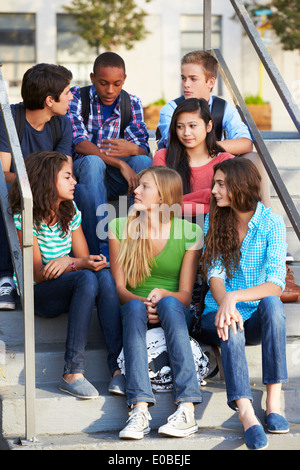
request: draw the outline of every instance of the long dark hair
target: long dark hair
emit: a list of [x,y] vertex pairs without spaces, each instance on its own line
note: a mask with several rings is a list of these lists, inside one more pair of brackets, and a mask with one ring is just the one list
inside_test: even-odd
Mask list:
[[[204,120],[206,127],[210,121],[213,121],[207,101],[203,99],[190,98],[183,101],[178,105],[173,114],[170,126],[170,141],[166,155],[166,165],[170,168],[175,169],[182,176],[184,194],[191,192],[190,182],[191,178],[191,168],[189,164],[189,158],[185,147],[179,140],[177,134],[177,122],[179,114],[186,112],[199,112],[200,118]],[[205,141],[210,158],[214,158],[219,152],[223,152],[225,151],[217,142],[214,129],[214,123],[212,129],[209,133],[208,131]]]
[[[48,227],[54,222],[55,216],[63,235],[67,235],[70,223],[75,213],[73,201],[62,201],[57,209],[58,193],[56,183],[58,174],[61,169],[64,162],[68,162],[68,157],[61,153],[53,151],[49,152],[43,151],[30,154],[25,160],[25,165],[33,198],[33,223],[38,232],[42,222],[47,223]],[[13,214],[21,212],[21,201],[17,181],[15,181],[10,190],[9,195],[9,208]]]
[[[220,259],[227,275],[230,279],[238,269],[241,254],[239,236],[237,226],[237,220],[236,211],[243,212],[255,211],[257,204],[261,199],[261,177],[255,165],[250,160],[240,157],[224,161],[215,165],[214,170],[214,176],[218,170],[223,172],[225,176],[225,184],[231,204],[230,207],[218,207],[214,197],[211,198],[209,216],[209,228],[205,240],[205,249],[202,259],[201,270],[205,279],[210,265]],[[212,189],[214,185],[214,177],[212,183]]]

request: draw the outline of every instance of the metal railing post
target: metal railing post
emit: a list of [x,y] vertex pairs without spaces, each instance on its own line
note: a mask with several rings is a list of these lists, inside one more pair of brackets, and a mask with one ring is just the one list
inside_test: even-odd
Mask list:
[[211,25],[211,14],[212,16],[211,0],[204,0],[203,13],[203,50],[207,50],[211,49],[211,30],[212,32]]
[[[7,95],[0,67],[0,107],[14,166],[21,198],[22,206],[22,255],[18,256],[18,247],[20,249],[16,232],[11,215],[7,213],[7,193],[5,180],[1,164],[0,169],[1,201],[3,215],[9,240],[14,267],[18,282],[19,291],[24,313],[24,362],[25,384],[25,439],[32,442],[35,438],[36,429],[35,398],[35,342],[34,319],[33,272],[33,212],[32,195],[18,138]],[[20,258],[22,258],[22,274],[20,271]]]

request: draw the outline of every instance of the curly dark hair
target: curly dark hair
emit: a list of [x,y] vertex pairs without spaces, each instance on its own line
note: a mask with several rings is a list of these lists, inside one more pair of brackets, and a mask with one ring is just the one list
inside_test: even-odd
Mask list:
[[[179,103],[173,114],[170,126],[170,142],[166,154],[166,165],[170,168],[174,169],[182,176],[184,194],[190,193],[191,167],[190,167],[188,154],[184,145],[179,140],[177,136],[177,122],[179,114],[186,112],[199,112],[200,116],[204,121],[206,126],[213,120],[207,101],[203,99],[190,98]],[[226,152],[217,142],[214,129],[214,122],[213,124],[212,130],[208,132],[205,140],[208,152],[210,157],[213,158],[220,152]]]
[[[201,273],[206,280],[208,270],[211,264],[220,259],[228,277],[231,278],[238,269],[241,255],[240,248],[241,247],[237,225],[237,211],[242,212],[246,212],[255,211],[257,204],[261,199],[260,193],[261,185],[261,177],[255,165],[248,159],[241,157],[224,161],[214,166],[214,176],[218,170],[223,172],[225,176],[225,183],[229,198],[231,203],[230,207],[218,207],[214,197],[211,198],[209,216],[209,228],[204,243],[205,249],[202,256],[201,265]],[[214,185],[214,177],[212,183],[212,189]]]
[[[75,209],[73,201],[62,201],[57,208],[58,198],[58,193],[56,185],[57,176],[62,167],[63,163],[68,162],[68,157],[61,153],[53,151],[50,152],[44,151],[30,154],[25,160],[25,165],[32,193],[33,201],[33,223],[38,232],[43,221],[50,227],[56,217],[63,236],[68,233],[70,223],[75,213]],[[9,209],[13,213],[21,213],[21,199],[17,181],[15,181],[9,192]]]

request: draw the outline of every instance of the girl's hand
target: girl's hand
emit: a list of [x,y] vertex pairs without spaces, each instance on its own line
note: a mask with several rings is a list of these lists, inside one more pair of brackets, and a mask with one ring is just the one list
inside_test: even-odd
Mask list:
[[99,254],[101,255],[90,255],[82,259],[82,263],[80,263],[80,268],[90,270],[95,272],[99,271],[105,267],[107,266],[106,256]]
[[46,280],[56,279],[57,278],[66,271],[66,269],[70,266],[71,262],[69,256],[65,256],[60,258],[54,259],[48,262],[45,266],[42,271],[43,279]]
[[162,297],[163,297],[163,293],[161,289],[155,288],[150,293],[147,298],[147,300],[143,303],[146,305],[148,314],[148,320],[150,324],[160,323],[159,322],[159,316],[157,312],[157,304]]
[[228,340],[228,330],[231,325],[234,334],[238,333],[237,332],[237,325],[243,331],[243,321],[242,317],[236,308],[236,301],[234,297],[234,292],[230,292],[225,295],[220,305],[215,318],[215,324],[219,338],[225,341]]

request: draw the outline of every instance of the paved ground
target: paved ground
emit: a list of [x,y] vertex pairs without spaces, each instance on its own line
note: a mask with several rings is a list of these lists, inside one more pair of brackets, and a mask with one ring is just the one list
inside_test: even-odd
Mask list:
[[[106,461],[111,464],[126,464],[123,460],[126,456],[132,466],[141,467],[150,464],[162,464],[164,459],[168,458],[168,450],[171,459],[174,454],[178,455],[177,460],[177,465],[184,464],[192,464],[193,460],[199,458],[199,450],[247,450],[239,426],[232,429],[216,428],[199,429],[198,433],[183,439],[163,438],[155,431],[140,441],[119,440],[117,433],[84,434],[69,436],[41,436],[35,444],[27,443],[19,446],[9,442],[11,450],[101,450]],[[268,450],[300,450],[300,424],[292,424],[289,434],[282,435],[268,434],[269,442]],[[142,460],[136,459],[142,456]]]

